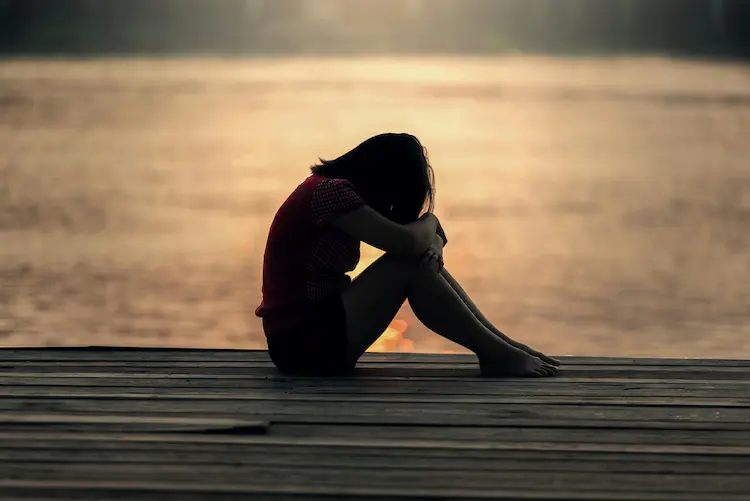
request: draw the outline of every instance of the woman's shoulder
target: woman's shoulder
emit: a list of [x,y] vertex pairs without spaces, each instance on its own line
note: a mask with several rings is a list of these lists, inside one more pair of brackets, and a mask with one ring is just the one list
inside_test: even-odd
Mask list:
[[320,195],[330,192],[351,191],[356,191],[353,184],[348,180],[340,178],[332,178],[313,173],[299,184],[293,193],[306,193]]
[[312,174],[296,187],[281,208],[283,212],[294,211],[302,208],[311,209],[316,219],[325,219],[322,214],[330,215],[336,212],[344,212],[366,204],[356,191],[352,183],[346,179],[336,178],[331,178],[316,174]]
[[311,184],[315,186],[315,190],[321,192],[352,192],[356,193],[356,189],[352,183],[349,180],[341,178],[330,178],[313,174],[311,181],[310,179]]
[[325,183],[329,179],[319,175],[313,174],[306,178],[299,184],[296,187],[290,194],[287,201],[298,201],[306,199],[310,199],[314,196],[319,187]]
[[311,206],[314,222],[319,225],[323,225],[336,215],[354,210],[365,205],[365,202],[356,191],[352,183],[346,179],[336,178],[328,178],[321,176],[314,175],[315,179],[310,181],[315,187],[311,199]]

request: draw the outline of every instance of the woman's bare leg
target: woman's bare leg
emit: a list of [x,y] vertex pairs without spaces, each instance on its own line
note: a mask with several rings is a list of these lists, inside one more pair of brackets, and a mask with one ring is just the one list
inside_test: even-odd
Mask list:
[[341,295],[347,314],[347,334],[350,342],[349,351],[352,362],[356,361],[385,330],[407,298],[415,314],[427,327],[446,338],[469,349],[477,355],[483,373],[487,375],[506,376],[545,376],[554,374],[555,368],[505,342],[482,324],[446,280],[434,268],[421,265],[418,259],[408,260],[387,255],[382,257],[364,271]]
[[543,360],[548,363],[555,365],[560,365],[559,361],[546,355],[510,338],[493,325],[486,317],[471,299],[466,292],[454,277],[449,273],[447,269],[443,268],[440,273],[459,296],[467,307],[468,307],[479,321],[489,330],[509,344]]

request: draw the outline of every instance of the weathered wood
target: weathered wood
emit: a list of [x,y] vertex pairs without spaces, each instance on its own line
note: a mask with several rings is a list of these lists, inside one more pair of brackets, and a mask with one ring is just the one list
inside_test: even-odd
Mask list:
[[[269,360],[222,361],[170,360],[89,360],[82,361],[68,360],[16,360],[10,361],[0,360],[0,369],[7,371],[51,372],[56,369],[67,373],[66,368],[91,367],[101,367],[116,370],[124,370],[129,368],[148,369],[199,369],[203,370],[220,369],[273,369],[275,365]],[[685,364],[655,363],[640,365],[625,363],[591,364],[566,362],[560,369],[573,372],[577,371],[596,372],[629,371],[635,373],[660,371],[682,373],[688,371],[729,373],[746,371],[750,365],[731,365],[727,364],[714,366],[704,365],[692,367]],[[472,370],[479,366],[473,357],[451,362],[439,359],[420,363],[414,362],[397,362],[367,357],[356,365],[361,369],[391,369],[395,368],[417,371],[427,370],[435,371]]]
[[65,438],[27,435],[25,440],[13,439],[3,441],[0,448],[0,470],[3,462],[36,462],[65,461],[79,463],[103,462],[235,465],[320,466],[343,469],[354,463],[359,467],[408,469],[428,467],[435,469],[464,470],[563,471],[579,471],[633,473],[653,473],[667,471],[674,473],[718,472],[732,474],[750,473],[750,447],[721,448],[632,446],[552,446],[548,444],[467,444],[459,442],[427,441],[329,440],[303,440],[225,436],[221,440],[203,435],[174,436],[156,435],[117,436],[115,440],[107,440],[108,435],[83,435],[77,440],[69,435]]
[[276,371],[264,351],[72,349],[66,350],[0,349],[0,489],[3,499],[321,499],[596,499],[661,500],[748,499],[750,489],[750,361],[565,357],[560,376],[552,379],[479,379],[473,355],[366,355],[352,378],[291,378]]
[[453,397],[469,400],[477,397],[497,402],[497,398],[521,399],[525,402],[552,402],[562,401],[568,403],[593,402],[624,404],[628,402],[645,405],[669,403],[669,405],[699,405],[725,402],[750,403],[750,398],[744,386],[730,385],[692,385],[689,389],[679,385],[642,384],[635,387],[631,384],[607,383],[556,385],[552,388],[538,385],[514,385],[496,386],[448,383],[422,384],[406,381],[375,386],[363,384],[339,385],[298,385],[294,383],[266,383],[254,381],[240,382],[231,386],[216,380],[188,380],[178,381],[173,379],[151,380],[145,385],[143,381],[111,380],[102,381],[83,378],[45,381],[50,384],[0,384],[0,397],[53,396],[60,394],[75,396],[85,396],[105,392],[109,395],[122,394],[173,397],[228,398],[261,397],[265,396],[283,398],[287,396],[332,397],[343,399],[348,402],[361,397],[391,397],[395,400],[402,398],[417,401],[436,397],[448,400]]
[[79,373],[20,373],[3,373],[0,378],[15,380],[46,384],[54,381],[63,382],[70,380],[79,381],[88,380],[90,385],[94,385],[99,381],[107,381],[134,382],[139,385],[144,386],[174,380],[176,384],[186,381],[224,386],[233,385],[253,387],[264,387],[270,385],[277,385],[319,387],[334,387],[342,385],[361,384],[369,384],[373,387],[379,387],[383,385],[396,386],[405,383],[420,383],[426,386],[443,383],[451,386],[455,391],[459,384],[494,385],[509,384],[518,386],[540,384],[554,392],[555,385],[596,384],[627,384],[631,386],[639,386],[652,383],[678,385],[686,389],[696,385],[704,386],[709,385],[733,386],[738,389],[745,389],[749,382],[742,380],[720,379],[703,380],[695,379],[668,379],[664,378],[650,379],[632,377],[622,378],[582,377],[527,378],[529,379],[462,377],[432,377],[389,375],[368,376],[360,373],[354,377],[346,378],[314,378],[292,377],[274,373],[265,377],[250,377],[238,375],[210,374],[193,375],[186,374],[154,373],[83,372]]
[[[151,348],[83,347],[81,348],[17,348],[0,350],[0,361],[26,360],[35,362],[44,361],[70,361],[79,363],[83,361],[110,361],[117,362],[130,361],[177,362],[181,361],[197,363],[202,362],[270,362],[267,351],[261,350],[168,349]],[[701,359],[695,358],[644,358],[622,357],[586,357],[564,356],[558,358],[566,365],[625,365],[642,367],[646,366],[731,367],[750,367],[750,360]],[[426,364],[430,363],[449,364],[476,364],[476,358],[470,354],[456,354],[366,353],[363,358],[363,362],[381,362],[405,364]]]
[[[0,369],[4,372],[26,371],[31,372],[70,372],[70,368],[105,368],[120,371],[153,369],[155,373],[165,369],[186,369],[222,373],[221,369],[263,372],[274,369],[273,363],[269,360],[231,361],[154,361],[150,360],[120,361],[65,361],[49,360],[47,361],[0,361]],[[635,374],[660,372],[681,374],[686,372],[693,374],[707,372],[723,374],[746,373],[749,366],[724,365],[720,366],[692,366],[660,364],[643,365],[627,364],[582,364],[566,363],[559,368],[564,372],[592,373],[628,372]],[[375,372],[379,369],[388,369],[390,374],[395,368],[400,371],[427,372],[432,373],[469,372],[479,368],[475,360],[464,363],[450,363],[436,359],[435,361],[422,363],[406,363],[381,360],[365,360],[358,363],[359,372]]]
[[[270,436],[306,440],[312,437],[322,440],[345,440],[354,441],[368,439],[408,443],[425,441],[462,442],[468,449],[478,444],[495,446],[499,443],[508,445],[521,444],[524,448],[541,442],[550,447],[561,445],[568,447],[587,448],[612,445],[622,448],[630,445],[659,447],[672,446],[679,447],[712,446],[725,448],[750,446],[750,435],[744,430],[727,430],[708,427],[703,429],[685,428],[587,427],[583,426],[562,428],[537,426],[476,427],[464,426],[437,427],[433,426],[336,424],[274,423],[270,427]],[[139,423],[68,421],[56,421],[51,415],[47,424],[38,425],[6,424],[0,430],[2,436],[12,435],[25,436],[41,433],[50,440],[61,433],[91,434],[95,432],[107,433],[110,440],[122,440],[124,436],[142,440],[140,432],[162,432],[171,430],[146,423],[139,429]],[[205,437],[199,434],[179,435],[178,440],[205,441]],[[230,434],[231,442],[240,441],[245,437],[241,434]],[[210,434],[210,442],[222,440],[223,435]]]
[[[427,486],[411,486],[407,488],[392,488],[388,486],[368,487],[332,486],[311,484],[306,486],[287,485],[282,482],[270,487],[224,483],[213,486],[205,485],[193,485],[168,481],[148,482],[53,480],[0,480],[0,490],[8,496],[48,500],[51,495],[56,499],[77,500],[104,499],[122,501],[142,500],[167,501],[231,501],[251,499],[257,501],[301,500],[320,501],[328,500],[383,501],[442,500],[461,501],[493,500],[502,501],[517,501],[521,500],[546,501],[706,501],[706,493],[684,492],[622,492],[613,487],[606,489],[569,492],[544,486],[536,489],[497,488],[490,491],[455,488],[434,488]],[[747,501],[746,494],[721,493],[721,501]]]
[[168,416],[174,415],[200,417],[213,416],[228,418],[240,418],[244,416],[259,416],[270,421],[327,422],[345,423],[350,422],[382,424],[424,423],[434,425],[465,425],[498,426],[524,422],[531,424],[541,424],[547,422],[595,422],[599,423],[624,422],[644,427],[657,422],[678,424],[699,423],[728,427],[734,423],[734,429],[750,429],[750,412],[741,408],[703,408],[597,405],[583,407],[578,405],[557,405],[495,404],[488,402],[477,404],[454,403],[447,405],[436,403],[395,402],[383,403],[361,402],[351,406],[325,402],[284,400],[244,401],[220,399],[194,400],[166,400],[158,398],[50,398],[0,398],[0,412],[37,412],[72,414],[81,413],[85,414],[136,415],[143,413]]
[[558,380],[540,379],[514,380],[430,380],[397,378],[393,380],[343,379],[329,379],[323,385],[319,379],[262,380],[238,378],[208,378],[156,377],[152,378],[130,377],[101,378],[89,377],[55,377],[46,378],[0,377],[0,388],[5,388],[9,391],[33,391],[38,389],[40,396],[46,391],[93,391],[130,392],[152,394],[249,394],[374,395],[433,395],[448,396],[452,395],[555,396],[623,396],[663,398],[667,397],[682,398],[740,398],[748,396],[747,385],[737,381],[722,381],[661,382],[654,380],[600,380],[595,378],[582,380]]
[[[204,367],[166,368],[160,369],[141,367],[91,367],[84,365],[66,368],[50,366],[29,365],[21,367],[8,367],[0,368],[0,375],[6,377],[30,377],[45,378],[53,376],[60,377],[158,377],[173,376],[186,378],[193,377],[264,379],[287,380],[292,379],[270,367],[226,367],[218,368]],[[597,379],[641,379],[676,380],[735,381],[750,382],[750,371],[742,368],[724,367],[692,370],[678,367],[656,367],[636,369],[627,367],[619,368],[590,369],[584,368],[562,368],[554,380],[598,378]],[[359,379],[391,379],[395,378],[424,379],[480,379],[478,367],[454,368],[405,367],[396,365],[373,368],[365,367],[357,370],[352,377]]]
[[[214,434],[174,432],[141,432],[129,433],[104,431],[54,432],[40,431],[0,432],[0,449],[47,449],[70,448],[101,450],[138,450],[142,449],[185,450],[197,451],[278,447],[282,449],[330,448],[343,451],[360,449],[372,452],[389,451],[395,454],[423,455],[424,451],[443,452],[454,457],[458,452],[466,454],[551,453],[572,453],[606,455],[610,454],[649,455],[670,457],[675,456],[740,458],[750,457],[750,446],[732,445],[663,445],[650,443],[562,442],[524,442],[484,440],[480,441],[469,441],[447,437],[427,439],[396,438],[392,439],[377,435],[357,437],[319,436],[315,432],[298,436],[288,433],[274,433],[262,435],[248,434]],[[284,425],[283,430],[288,431],[289,427]]]
[[193,392],[188,394],[156,393],[147,388],[140,391],[97,391],[75,387],[66,391],[54,390],[36,390],[23,387],[0,389],[0,400],[9,399],[27,398],[31,401],[43,399],[90,400],[132,400],[155,399],[162,401],[213,401],[220,403],[229,401],[338,403],[344,405],[353,405],[363,403],[385,404],[416,403],[452,405],[457,404],[496,404],[532,406],[537,405],[575,405],[581,407],[599,406],[640,407],[686,407],[720,409],[750,409],[750,395],[744,395],[748,398],[721,399],[717,398],[657,397],[635,398],[631,397],[577,396],[539,396],[533,394],[515,398],[501,395],[467,395],[455,394],[451,395],[385,394],[367,396],[354,392],[348,395],[328,394],[309,394],[248,391],[236,390],[218,395],[204,392]]
[[530,426],[526,425],[495,427],[459,426],[441,427],[398,425],[386,425],[370,426],[358,424],[304,423],[281,423],[272,424],[273,433],[293,437],[345,438],[350,440],[368,438],[383,440],[454,440],[467,442],[538,443],[583,445],[590,444],[637,444],[687,446],[719,446],[726,447],[750,445],[750,434],[745,430],[718,429],[712,426],[698,428],[694,426],[669,427],[651,423],[646,427],[624,423],[619,426],[578,426],[557,427],[553,424],[546,426]]
[[127,468],[132,464],[141,465],[209,466],[242,467],[310,467],[348,470],[354,463],[359,468],[413,470],[429,469],[456,472],[466,471],[491,473],[498,470],[523,474],[540,471],[548,472],[642,474],[669,474],[750,475],[750,457],[713,457],[686,455],[674,456],[612,453],[608,454],[506,451],[501,454],[470,454],[465,451],[415,451],[407,449],[399,451],[357,450],[340,451],[334,448],[287,448],[274,446],[265,448],[219,449],[179,449],[102,450],[77,448],[51,449],[0,449],[0,472],[10,465],[20,465],[49,467],[57,463],[88,465],[105,464]]
[[269,423],[265,421],[232,419],[211,417],[207,418],[202,418],[178,416],[156,416],[152,415],[140,416],[92,415],[36,414],[25,412],[17,414],[0,414],[0,430],[7,428],[19,427],[43,427],[47,429],[71,427],[75,429],[90,429],[94,427],[103,427],[116,430],[174,432],[216,432],[223,431],[227,433],[264,434],[268,431]]
[[[592,444],[624,446],[631,445],[674,446],[682,447],[703,446],[729,447],[750,446],[750,434],[745,430],[718,429],[708,426],[697,428],[693,426],[640,428],[632,426],[587,427],[582,425],[562,428],[551,426],[514,426],[492,427],[460,426],[438,427],[433,426],[342,424],[318,423],[290,423],[276,422],[269,427],[272,436],[292,437],[299,440],[310,438],[358,440],[370,438],[379,440],[416,441],[434,440],[447,441],[462,441],[468,448],[474,443],[534,444],[540,442],[551,445],[562,444],[569,446],[587,447]],[[70,421],[57,421],[51,415],[47,424],[27,424],[15,422],[5,423],[0,430],[1,435],[16,434],[21,436],[32,431],[50,436],[60,433],[71,432],[79,434],[96,432],[109,433],[115,441],[117,433],[131,436],[138,433],[172,431],[170,427],[160,428],[156,425],[133,423]],[[189,440],[200,440],[196,436],[191,435]],[[231,434],[233,440],[243,435]]]
[[609,472],[552,472],[540,470],[526,472],[483,469],[454,471],[429,468],[411,468],[407,470],[397,467],[369,468],[351,465],[347,468],[333,469],[324,467],[259,465],[236,465],[230,468],[220,465],[201,465],[198,477],[194,466],[169,464],[135,464],[34,462],[30,463],[0,463],[0,480],[93,481],[122,481],[153,482],[168,479],[195,486],[222,484],[246,485],[274,490],[279,484],[302,486],[315,485],[342,488],[370,487],[377,488],[386,485],[391,489],[397,488],[406,490],[418,486],[440,489],[460,486],[467,491],[489,491],[497,489],[538,489],[540,485],[552,489],[576,492],[616,488],[619,492],[680,492],[703,493],[707,495],[747,493],[747,474],[679,474],[663,471],[658,475]]

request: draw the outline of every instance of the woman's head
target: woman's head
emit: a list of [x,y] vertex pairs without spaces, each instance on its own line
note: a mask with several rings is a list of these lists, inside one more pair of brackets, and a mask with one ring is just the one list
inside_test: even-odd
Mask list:
[[312,167],[312,172],[326,177],[347,179],[370,206],[393,221],[403,224],[416,220],[423,209],[432,210],[434,203],[434,174],[429,162],[426,151],[417,138],[412,135],[387,133],[375,136],[365,141],[349,152],[334,160],[321,160],[320,164]]

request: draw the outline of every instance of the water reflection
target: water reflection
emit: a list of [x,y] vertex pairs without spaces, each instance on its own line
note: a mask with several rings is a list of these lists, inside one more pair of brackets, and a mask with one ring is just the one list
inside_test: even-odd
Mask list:
[[[748,168],[750,120],[748,67],[658,60],[577,60],[508,58],[463,60],[367,60],[193,61],[5,62],[0,65],[0,329],[2,345],[89,344],[237,347],[262,347],[260,325],[251,315],[259,294],[260,263],[267,227],[279,203],[303,177],[316,156],[333,157],[366,137],[384,130],[415,132],[430,150],[438,181],[438,211],[451,239],[445,263],[493,321],[513,335],[554,354],[749,357],[750,279],[750,172]],[[407,307],[398,318],[409,324],[405,334],[418,352],[456,349],[419,328]]]

